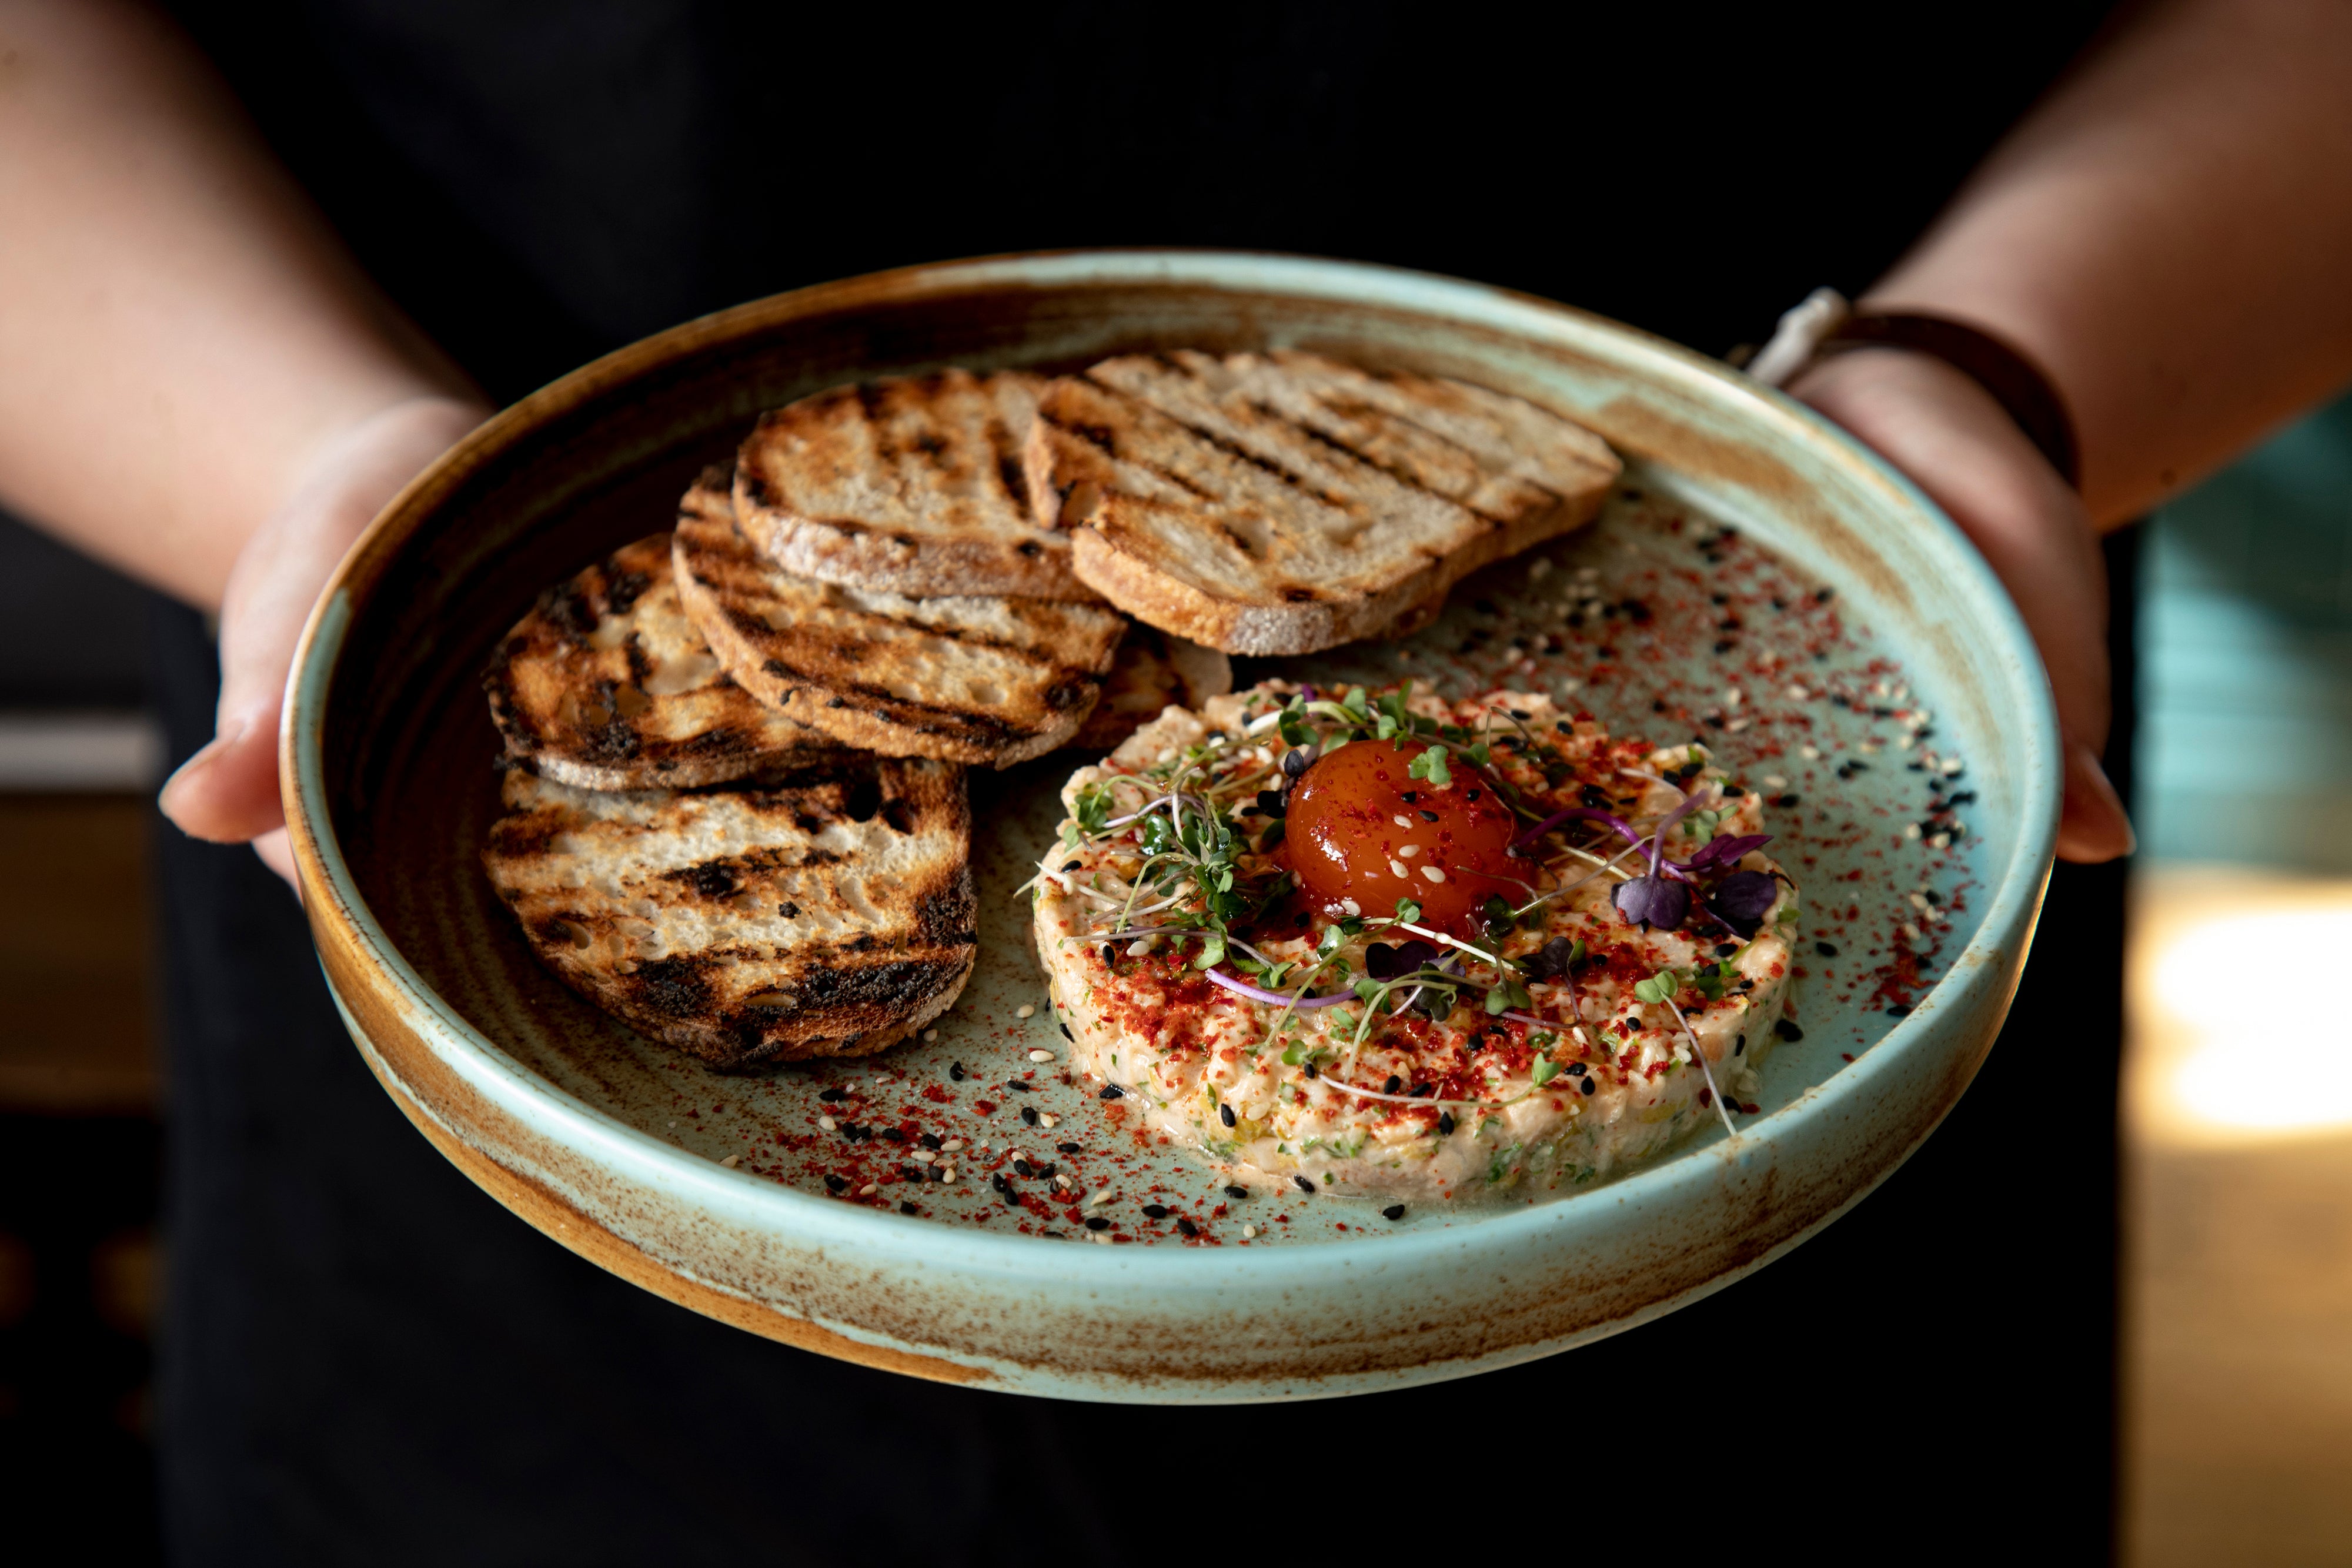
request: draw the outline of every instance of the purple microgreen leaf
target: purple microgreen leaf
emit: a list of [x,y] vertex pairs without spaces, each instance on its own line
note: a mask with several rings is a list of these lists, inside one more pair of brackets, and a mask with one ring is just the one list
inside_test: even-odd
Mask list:
[[1689,913],[1690,893],[1686,885],[1655,874],[1633,878],[1620,883],[1612,890],[1612,900],[1622,917],[1629,924],[1665,930],[1678,929]]
[[1736,872],[1726,877],[1707,898],[1708,911],[1744,937],[1752,936],[1778,897],[1777,883],[1770,874],[1759,872]]

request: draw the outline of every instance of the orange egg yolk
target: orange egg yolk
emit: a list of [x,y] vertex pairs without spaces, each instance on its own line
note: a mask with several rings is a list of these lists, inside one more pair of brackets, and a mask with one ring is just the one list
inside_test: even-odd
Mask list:
[[1401,898],[1421,905],[1423,924],[1457,935],[1471,935],[1475,915],[1491,895],[1521,903],[1526,864],[1506,857],[1518,824],[1489,779],[1457,756],[1448,758],[1450,783],[1440,789],[1408,772],[1425,744],[1370,740],[1349,744],[1318,759],[1302,775],[1288,802],[1286,830],[1291,867],[1308,900],[1327,916],[1389,916]]

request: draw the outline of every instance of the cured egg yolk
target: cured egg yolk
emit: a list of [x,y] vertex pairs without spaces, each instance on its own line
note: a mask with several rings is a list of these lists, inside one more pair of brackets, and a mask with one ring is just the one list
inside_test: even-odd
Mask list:
[[1424,743],[1370,740],[1350,743],[1317,759],[1302,775],[1287,805],[1286,837],[1292,868],[1307,899],[1328,917],[1390,915],[1399,899],[1410,898],[1423,908],[1422,922],[1460,936],[1470,934],[1473,916],[1493,894],[1521,902],[1525,864],[1508,860],[1506,852],[1518,831],[1515,815],[1487,778],[1458,757],[1450,758],[1448,787],[1436,789],[1408,772]]

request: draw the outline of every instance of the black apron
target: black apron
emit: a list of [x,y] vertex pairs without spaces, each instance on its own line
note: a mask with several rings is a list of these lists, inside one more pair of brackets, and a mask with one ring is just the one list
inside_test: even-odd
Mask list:
[[[330,1005],[296,903],[248,852],[167,837],[161,858],[172,1055],[160,1431],[166,1540],[183,1563],[1108,1563],[1173,1557],[1775,1550],[1780,1536],[1903,1557],[1999,1550],[2030,1530],[2042,1556],[2104,1555],[2112,1493],[2115,1145],[2105,1119],[2057,1145],[2020,1100],[2051,1093],[2043,1052],[2063,1061],[2074,1107],[2112,1104],[2120,1031],[2121,870],[2060,871],[2012,1020],[1976,1086],[1927,1147],[1846,1218],[1756,1277],[1645,1328],[1531,1366],[1403,1393],[1316,1405],[1182,1410],[1075,1406],[938,1386],[822,1359],[719,1326],[603,1274],[515,1219],[430,1149],[369,1077]],[[1776,313],[1820,282],[1856,292],[1885,268],[2098,23],[2096,5],[1955,9],[1934,51],[1892,51],[1883,5],[1716,18],[1704,8],[1556,5],[1541,16],[1371,3],[915,8],[288,0],[179,7],[281,152],[383,285],[500,400],[645,332],[743,298],[878,267],[1041,246],[1166,243],[1294,250],[1423,267],[1563,298],[1714,351],[1768,332]],[[209,736],[216,668],[196,616],[164,614],[155,663],[176,760]],[[2129,663],[2110,772],[2127,789]]]

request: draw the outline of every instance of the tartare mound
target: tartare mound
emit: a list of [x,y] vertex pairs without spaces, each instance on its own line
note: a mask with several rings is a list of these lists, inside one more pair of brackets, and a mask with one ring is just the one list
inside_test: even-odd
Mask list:
[[[1034,934],[1076,1067],[1118,1088],[1151,1126],[1227,1170],[1381,1201],[1454,1201],[1590,1182],[1657,1151],[1753,1097],[1790,970],[1798,890],[1765,854],[1761,802],[1696,747],[1654,747],[1560,710],[1545,695],[1500,691],[1455,704],[1402,690],[1331,697],[1277,682],[1187,710],[1174,707],[1066,785],[1064,833],[1035,881]],[[1286,828],[1315,788],[1318,766],[1357,747],[1381,748],[1320,777],[1352,780],[1347,811],[1321,806],[1313,837]],[[1517,819],[1502,858],[1470,842],[1499,795]],[[1465,915],[1465,881],[1485,897]],[[1342,884],[1329,861],[1354,857]]]

